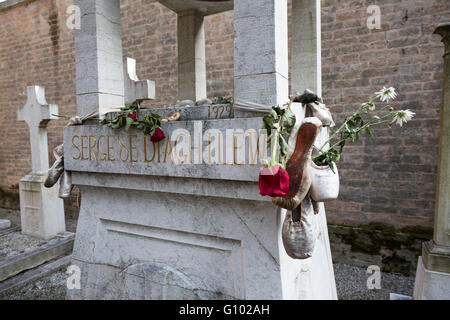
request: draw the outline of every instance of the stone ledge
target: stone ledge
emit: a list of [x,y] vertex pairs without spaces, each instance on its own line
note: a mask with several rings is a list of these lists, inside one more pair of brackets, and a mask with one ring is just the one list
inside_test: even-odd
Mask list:
[[54,261],[49,262],[35,269],[29,270],[18,276],[7,280],[1,283],[0,288],[0,296],[8,294],[12,290],[16,290],[21,288],[33,282],[37,281],[46,276],[62,268],[62,267],[69,266],[71,261],[71,255],[65,256]]
[[44,263],[54,259],[71,253],[72,252],[75,235],[72,233],[65,233],[58,237],[61,239],[56,239],[51,241],[40,248],[21,255],[15,256],[0,263],[0,282],[19,274],[20,272],[34,268]]
[[212,179],[186,178],[151,176],[124,175],[120,174],[113,175],[101,173],[73,172],[73,184],[80,186],[85,186],[101,188],[122,189],[168,193],[227,198],[270,202],[272,198],[260,196],[257,182],[235,181],[227,181]]

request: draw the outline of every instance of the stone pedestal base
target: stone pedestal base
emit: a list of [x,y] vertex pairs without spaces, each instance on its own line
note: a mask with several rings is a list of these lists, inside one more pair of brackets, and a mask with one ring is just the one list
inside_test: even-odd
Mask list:
[[82,200],[72,262],[81,268],[81,289],[68,290],[67,299],[336,299],[336,291],[325,217],[323,210],[317,217],[318,239],[313,257],[305,260],[295,260],[287,256],[281,240],[281,227],[285,213],[277,209],[268,198],[259,196],[258,183],[203,179],[86,173],[73,172],[73,182],[81,189]]
[[20,198],[21,226],[23,234],[40,238],[47,240],[56,236],[57,234],[65,232],[65,221],[63,200],[57,197],[58,189],[58,184],[51,188],[45,188],[43,183],[44,179],[43,175],[32,173],[21,179],[19,184]]
[[450,273],[432,271],[426,268],[423,262],[422,257],[419,257],[414,290],[414,300],[450,300]]

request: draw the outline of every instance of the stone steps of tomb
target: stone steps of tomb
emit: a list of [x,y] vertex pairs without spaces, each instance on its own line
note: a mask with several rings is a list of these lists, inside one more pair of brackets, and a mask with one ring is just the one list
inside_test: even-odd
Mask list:
[[[34,247],[12,252],[4,251],[2,259],[0,256],[0,288],[4,285],[7,280],[17,275],[29,270],[34,269],[56,259],[70,255],[72,253],[75,236],[73,233],[66,232],[48,241],[34,243]],[[22,238],[28,237],[20,234],[16,227],[15,229],[3,230],[0,236],[1,242],[7,246],[10,244],[8,242],[15,242],[16,246],[20,249],[20,245],[24,242]]]
[[38,281],[43,278],[52,274],[56,272],[62,272],[61,270],[68,267],[71,262],[71,255],[66,255],[43,264],[37,267],[30,270],[25,271],[2,282],[0,282],[0,300],[8,298],[12,293]]

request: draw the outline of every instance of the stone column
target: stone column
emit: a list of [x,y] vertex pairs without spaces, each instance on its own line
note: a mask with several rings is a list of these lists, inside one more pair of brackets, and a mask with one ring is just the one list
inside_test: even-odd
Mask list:
[[206,64],[204,19],[202,14],[195,10],[189,10],[178,13],[178,25],[177,29],[178,39],[178,98],[181,100],[190,100],[197,101],[207,97],[206,80]]
[[17,115],[18,121],[24,121],[28,124],[30,135],[30,141],[32,161],[32,172],[20,180],[19,184],[21,223],[22,233],[28,235],[46,239],[52,238],[59,233],[65,232],[65,225],[63,201],[57,197],[58,190],[56,186],[49,189],[45,188],[43,182],[49,164],[48,153],[47,132],[46,128],[50,119],[57,119],[58,111],[58,106],[53,104],[47,104],[45,97],[45,91],[43,87],[33,86],[27,87],[27,101],[25,105],[19,108]]
[[98,109],[102,115],[106,107],[124,106],[124,82],[121,31],[120,0],[75,0],[74,4],[81,8],[81,29],[75,31],[75,47],[77,98],[77,115],[82,116]]
[[297,91],[302,92],[307,88],[315,92],[320,96],[322,95],[321,62],[321,33],[320,4],[320,0],[292,0],[292,20],[291,25],[292,29],[291,56],[291,89],[293,92]]
[[[292,32],[291,73],[290,86],[292,92],[299,91],[300,93],[307,89],[314,91],[320,96],[322,95],[321,74],[321,30],[320,7],[320,0],[292,0]],[[321,287],[320,294],[315,296],[320,298],[337,299],[336,287],[328,233],[326,214],[323,203],[321,203],[319,214],[314,216],[318,232],[318,237],[314,254],[311,258],[305,261],[302,266],[302,273],[299,274],[300,282],[304,284],[303,293],[304,298],[312,297],[311,292],[314,292],[314,288]],[[316,145],[320,145],[328,139],[328,132],[327,128],[322,128],[319,137],[317,138]],[[305,106],[298,104],[293,107],[297,117],[299,118],[306,114]],[[321,278],[321,281],[313,280]]]
[[434,33],[441,35],[445,48],[444,57],[444,62],[443,93],[442,98],[440,136],[438,168],[437,195],[435,212],[433,240],[423,243],[422,254],[419,258],[414,295],[414,299],[450,299],[450,22],[439,24]]
[[288,61],[287,0],[261,0],[257,1],[247,0],[240,0],[234,2],[235,51],[234,58],[235,68],[234,75],[235,85],[234,94],[236,99],[257,103],[269,106],[285,103],[288,99]]

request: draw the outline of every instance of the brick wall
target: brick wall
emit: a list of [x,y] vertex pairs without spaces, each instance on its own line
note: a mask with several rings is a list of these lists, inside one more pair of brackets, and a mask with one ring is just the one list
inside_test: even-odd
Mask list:
[[[364,140],[346,148],[343,160],[339,165],[342,185],[340,200],[328,205],[329,221],[336,223],[352,224],[377,221],[400,227],[410,225],[431,226],[434,212],[439,132],[439,122],[441,99],[443,46],[440,42],[440,36],[431,35],[439,22],[450,20],[450,1],[338,1],[328,0],[322,2],[323,85],[325,98],[335,115],[337,122],[341,122],[357,105],[382,86],[395,86],[399,92],[395,105],[401,108],[409,108],[416,113],[416,120],[409,123],[403,128],[378,128],[373,138]],[[369,30],[366,26],[366,9],[369,4],[379,4],[381,9],[381,30]]]
[[[31,170],[31,163],[28,125],[23,122],[17,122],[17,108],[26,103],[26,86],[33,85],[45,86],[47,102],[59,104],[59,114],[72,114],[75,109],[75,77],[73,33],[65,27],[66,15],[66,8],[69,2],[52,0],[22,2],[15,6],[0,10],[0,120],[2,124],[0,128],[0,205],[18,208],[18,181]],[[49,148],[56,146],[62,139],[62,130],[65,120],[50,121],[49,128]]]
[[[325,101],[332,111],[338,124],[360,103],[382,86],[394,86],[400,92],[395,106],[416,111],[416,120],[407,124],[405,128],[377,128],[373,137],[346,147],[344,156],[339,165],[341,188],[339,200],[327,205],[328,220],[332,227],[334,252],[342,252],[352,246],[348,239],[358,242],[358,237],[366,246],[354,246],[354,251],[392,257],[385,250],[398,250],[383,242],[383,235],[394,236],[386,225],[391,225],[402,235],[419,239],[425,234],[429,235],[434,213],[442,78],[442,60],[443,48],[439,36],[431,34],[439,22],[450,21],[450,2],[446,0],[392,0],[376,1],[322,0],[322,35],[323,93]],[[73,115],[75,111],[75,73],[73,47],[73,31],[66,28],[67,8],[73,2],[69,0],[36,0],[22,2],[10,8],[0,10],[0,168],[0,206],[18,207],[17,183],[31,168],[28,128],[25,123],[16,122],[16,109],[26,101],[25,91],[26,85],[40,85],[46,87],[48,103],[59,103],[61,114]],[[177,67],[176,14],[153,0],[122,0],[124,54],[136,59],[139,78],[156,80],[157,100],[145,104],[163,107],[175,101],[177,94]],[[233,95],[233,12],[206,17],[207,80],[209,96]],[[381,30],[369,30],[366,25],[368,7],[371,3],[381,7]],[[50,122],[49,128],[49,148],[61,143],[64,120]],[[351,226],[358,230],[356,238],[334,228],[341,225]],[[419,251],[416,243],[411,250]],[[377,237],[366,236],[375,232]]]

